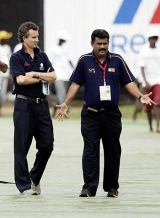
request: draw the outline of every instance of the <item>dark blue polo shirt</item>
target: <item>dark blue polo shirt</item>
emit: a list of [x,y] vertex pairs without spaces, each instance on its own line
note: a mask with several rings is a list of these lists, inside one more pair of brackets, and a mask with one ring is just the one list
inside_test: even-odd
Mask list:
[[35,48],[34,51],[34,55],[35,53],[33,60],[32,58],[29,54],[25,52],[24,48],[22,48],[22,49],[13,54],[10,59],[10,70],[13,77],[14,82],[15,86],[13,93],[14,94],[20,94],[32,97],[44,97],[44,95],[42,92],[42,84],[41,82],[36,84],[26,85],[18,85],[16,81],[16,77],[20,75],[25,75],[26,72],[34,71],[39,72],[47,72],[47,71],[50,67],[50,72],[54,70],[46,54],[38,49],[40,48]]
[[101,101],[100,99],[99,86],[104,86],[103,71],[98,64],[98,62],[94,54],[93,53],[89,53],[82,56],[81,56],[75,69],[70,79],[73,82],[80,85],[84,85],[84,101],[87,106],[92,107],[98,109],[102,108],[106,108],[110,106],[112,107],[118,106],[119,101],[120,89],[120,85],[124,86],[131,82],[135,80],[134,76],[133,76],[124,60],[123,59],[120,55],[108,52],[107,58],[106,59],[107,67],[105,77],[106,85],[110,85],[111,91],[111,101],[105,100],[106,101]]

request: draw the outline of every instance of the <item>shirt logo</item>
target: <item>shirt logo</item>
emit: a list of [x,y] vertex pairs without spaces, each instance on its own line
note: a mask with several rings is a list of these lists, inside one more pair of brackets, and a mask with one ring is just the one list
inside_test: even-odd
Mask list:
[[40,63],[40,67],[39,68],[40,70],[44,70],[44,66],[43,63]]
[[29,63],[25,62],[24,65],[25,67],[29,67],[31,65]]
[[90,73],[96,73],[96,72],[95,68],[89,68],[88,71]]
[[108,68],[108,72],[115,72],[115,68]]

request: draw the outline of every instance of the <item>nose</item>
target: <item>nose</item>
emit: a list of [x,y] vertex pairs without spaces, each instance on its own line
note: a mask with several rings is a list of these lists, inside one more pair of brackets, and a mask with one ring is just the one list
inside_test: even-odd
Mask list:
[[37,44],[39,42],[39,38],[37,36],[36,40]]
[[101,43],[100,47],[103,48],[105,48],[105,44]]

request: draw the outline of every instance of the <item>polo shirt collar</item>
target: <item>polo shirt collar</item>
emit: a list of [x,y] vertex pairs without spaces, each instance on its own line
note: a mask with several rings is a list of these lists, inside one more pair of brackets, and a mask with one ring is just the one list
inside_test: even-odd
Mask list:
[[[35,56],[40,52],[40,48],[38,47],[37,47],[33,49],[34,51]],[[26,51],[24,46],[23,45],[21,50],[23,54],[28,55],[29,55]]]

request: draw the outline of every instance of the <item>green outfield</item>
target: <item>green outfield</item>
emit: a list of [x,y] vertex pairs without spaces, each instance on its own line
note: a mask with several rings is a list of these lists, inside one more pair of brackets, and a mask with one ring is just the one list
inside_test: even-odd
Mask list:
[[[123,119],[123,132],[121,138],[122,150],[122,154],[120,176],[120,181],[119,198],[115,199],[108,199],[102,189],[103,161],[103,152],[101,148],[101,176],[97,196],[93,198],[79,198],[78,196],[81,189],[82,183],[81,157],[83,146],[82,139],[80,133],[80,123],[79,119],[68,119],[63,122],[59,122],[53,119],[54,124],[55,140],[55,149],[50,159],[41,183],[42,191],[42,196],[30,196],[20,195],[14,185],[8,184],[0,184],[0,218],[6,218],[10,217],[15,218],[43,218],[41,217],[50,218],[54,217],[57,218],[97,218],[101,217],[116,218],[160,218],[160,169],[159,165],[160,159],[160,134],[152,133],[148,132],[148,127],[145,119],[140,119],[133,123],[131,119]],[[11,116],[4,116],[0,121],[0,180],[7,181],[14,181],[13,176],[13,125]],[[35,143],[34,140],[28,157],[30,166],[32,165],[35,153]]]
[[[79,100],[74,100],[71,106],[70,111],[70,118],[73,119],[79,119],[80,117],[81,107],[82,109],[83,102]],[[127,105],[121,105],[120,107],[121,113],[122,111],[123,118],[128,119],[132,118],[133,113],[134,109],[134,102],[132,105],[131,103]],[[1,111],[2,117],[11,117],[13,113],[13,102],[8,100],[2,108],[2,113]],[[146,117],[146,115],[144,111],[142,111],[142,112],[138,114],[138,118],[143,119],[147,118]],[[50,108],[52,114],[53,109],[54,108],[50,107]],[[55,105],[55,102],[53,101],[54,102],[53,104]]]

